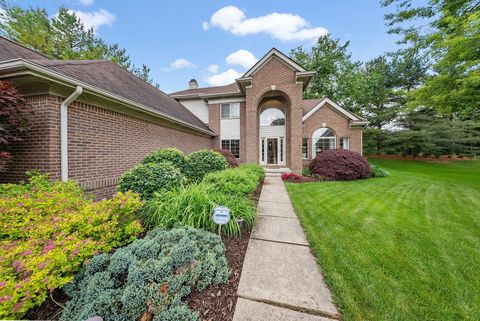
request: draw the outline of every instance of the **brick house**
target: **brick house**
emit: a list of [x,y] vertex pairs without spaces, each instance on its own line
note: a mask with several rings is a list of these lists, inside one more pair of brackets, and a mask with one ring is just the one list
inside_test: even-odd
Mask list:
[[268,167],[287,168],[297,173],[301,172],[302,166],[307,165],[320,152],[328,149],[343,148],[362,153],[362,128],[367,124],[366,120],[346,110],[328,98],[318,99],[303,99],[303,93],[315,73],[306,70],[274,47],[241,77],[234,83],[225,86],[200,88],[194,78],[189,82],[189,89],[169,94],[180,102],[218,134],[213,140],[213,146],[229,149],[243,163],[258,163]]
[[23,140],[12,146],[12,159],[5,172],[0,173],[0,182],[11,182],[23,179],[27,170],[36,169],[48,172],[53,179],[73,179],[98,197],[110,196],[115,191],[120,175],[142,159],[148,153],[159,148],[173,146],[187,153],[206,148],[226,148],[231,150],[241,162],[253,162],[272,167],[285,167],[300,173],[303,165],[322,150],[333,148],[347,148],[362,152],[362,129],[366,121],[347,111],[328,99],[304,100],[302,94],[313,75],[274,48],[233,84],[219,87],[199,88],[194,79],[190,83],[190,89],[168,95],[145,82],[109,61],[64,61],[53,60],[0,36],[0,79],[11,81],[25,96],[26,101],[33,107],[34,113],[30,118],[32,127]]

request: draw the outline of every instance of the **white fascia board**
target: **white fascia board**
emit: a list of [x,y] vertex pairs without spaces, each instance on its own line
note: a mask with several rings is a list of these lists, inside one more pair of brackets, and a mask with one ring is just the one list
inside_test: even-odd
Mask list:
[[353,121],[362,121],[360,118],[346,110],[328,98],[325,98],[322,100],[306,114],[303,116],[302,121],[304,121],[310,117],[312,115],[319,109],[325,105],[327,103],[336,109],[336,110],[344,115]]
[[215,136],[214,132],[209,131],[199,127],[195,126],[175,117],[166,114],[150,107],[138,103],[131,100],[98,88],[73,78],[51,70],[35,63],[22,59],[17,59],[0,63],[0,69],[17,68],[22,67],[34,71],[36,76],[65,85],[66,84],[73,87],[80,86],[90,93],[117,102],[121,103],[131,108],[136,109],[181,125],[204,133],[211,136]]

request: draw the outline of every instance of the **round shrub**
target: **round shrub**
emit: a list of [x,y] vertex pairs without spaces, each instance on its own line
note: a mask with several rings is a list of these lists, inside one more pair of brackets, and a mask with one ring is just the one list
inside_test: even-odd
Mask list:
[[213,150],[204,149],[199,151],[195,152],[188,156],[186,164],[184,170],[185,176],[194,182],[200,182],[206,174],[226,169],[228,165],[225,157],[221,154]]
[[154,193],[163,190],[170,190],[180,188],[183,182],[183,177],[179,169],[170,163],[167,162],[163,163],[156,163],[138,164],[123,174],[120,179],[119,190],[124,192],[129,190],[140,194],[143,199],[147,199],[153,196]]
[[238,167],[238,162],[230,150],[224,149],[218,149],[216,151],[223,155],[226,159],[228,163],[229,167]]
[[370,177],[370,166],[364,157],[358,153],[343,149],[333,149],[324,151],[315,157],[315,158],[310,165],[311,173],[324,179],[331,180],[352,180],[366,178]]
[[224,245],[217,235],[198,229],[186,227],[168,230],[156,229],[149,232],[143,239],[139,239],[127,246],[119,249],[112,254],[96,255],[64,290],[71,299],[67,304],[60,319],[65,321],[76,320],[84,320],[96,315],[103,317],[105,321],[116,320],[146,320],[167,321],[181,320],[190,321],[197,320],[197,314],[189,310],[182,300],[194,290],[202,290],[212,284],[216,285],[227,282],[229,274]]
[[169,162],[180,169],[183,169],[185,162],[185,156],[182,151],[176,148],[164,148],[152,152],[147,155],[142,162],[143,164],[150,163],[156,163]]

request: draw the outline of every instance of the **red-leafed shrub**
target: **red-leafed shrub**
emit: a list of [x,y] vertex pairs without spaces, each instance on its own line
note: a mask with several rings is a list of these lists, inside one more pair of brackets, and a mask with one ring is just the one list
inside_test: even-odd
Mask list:
[[230,151],[231,150],[223,149],[216,149],[216,151],[223,155],[226,159],[229,165],[229,167],[238,167],[238,162],[234,156]]
[[310,177],[302,176],[297,174],[291,173],[284,173],[281,175],[281,179],[288,182],[295,183],[313,182],[317,181],[314,178]]
[[9,147],[12,142],[20,141],[23,134],[29,127],[25,116],[33,111],[26,104],[22,96],[10,82],[0,80],[0,172],[4,170],[7,163],[10,159]]
[[342,149],[325,150],[314,158],[310,166],[312,174],[328,180],[352,180],[371,177],[370,176],[371,171],[370,166],[364,157],[358,153]]

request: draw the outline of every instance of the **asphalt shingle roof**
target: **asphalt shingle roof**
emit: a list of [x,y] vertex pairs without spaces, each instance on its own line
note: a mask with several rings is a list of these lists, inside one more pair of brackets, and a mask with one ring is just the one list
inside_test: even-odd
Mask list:
[[188,89],[171,93],[169,94],[172,95],[179,95],[200,94],[218,94],[231,93],[235,92],[236,93],[240,93],[238,86],[236,83],[233,83],[223,86],[207,87],[191,89]]
[[157,110],[167,115],[183,121],[204,130],[211,131],[211,129],[180,103],[166,94],[110,61],[104,60],[53,60],[8,40],[4,38],[0,37],[0,61],[22,58],[42,66],[46,68],[103,90]]

